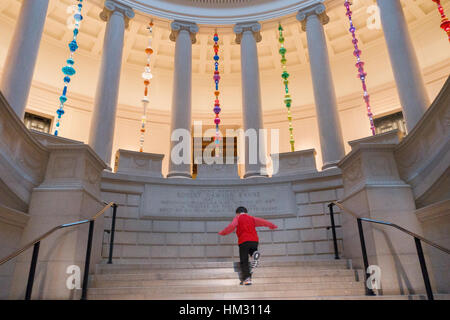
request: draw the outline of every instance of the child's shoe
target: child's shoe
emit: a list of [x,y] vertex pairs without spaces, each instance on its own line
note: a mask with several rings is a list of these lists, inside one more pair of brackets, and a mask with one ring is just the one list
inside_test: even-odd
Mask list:
[[252,285],[252,281],[250,277],[248,278],[243,281],[243,285],[249,286],[247,285]]
[[261,255],[259,251],[255,251],[252,256],[253,261],[251,262],[252,272],[254,268],[258,267],[260,258]]

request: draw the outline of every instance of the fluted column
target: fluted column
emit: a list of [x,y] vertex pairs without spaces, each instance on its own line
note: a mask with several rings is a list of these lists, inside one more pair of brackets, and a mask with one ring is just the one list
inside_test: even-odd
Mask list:
[[19,15],[6,59],[4,65],[3,74],[0,89],[7,100],[18,116],[23,119],[31,85],[41,39],[49,2],[48,0],[23,0]]
[[247,23],[240,23],[235,25],[234,30],[236,34],[236,43],[240,44],[241,54],[241,67],[243,110],[243,118],[244,130],[255,130],[256,134],[256,139],[252,139],[248,136],[245,137],[245,171],[244,178],[260,176],[267,176],[266,170],[265,159],[260,159],[266,155],[265,145],[265,141],[260,141],[259,129],[263,129],[263,123],[261,101],[261,95],[257,43],[263,40],[260,33],[261,25],[257,22],[249,22]]
[[[182,21],[173,21],[171,25],[172,31],[169,39],[175,42],[174,82],[173,89],[171,116],[171,134],[178,129],[186,130],[190,137],[191,130],[192,78],[192,45],[197,41],[195,36],[198,31],[198,26],[194,23]],[[192,178],[191,164],[192,158],[191,141],[183,143],[188,148],[182,148],[177,156],[181,159],[188,159],[188,162],[184,161],[180,162],[172,158],[172,151],[176,145],[180,143],[179,139],[173,142],[171,138],[171,152],[170,156],[168,177],[177,177]]]
[[334,167],[343,157],[345,153],[341,128],[337,107],[334,83],[332,77],[326,41],[323,25],[329,23],[329,18],[326,14],[324,4],[316,4],[299,11],[297,18],[302,24],[302,28],[307,34],[307,39],[314,93],[323,163],[322,170]]
[[111,160],[118,96],[121,68],[125,29],[128,25],[129,20],[135,16],[133,10],[129,7],[112,0],[106,0],[103,11],[100,14],[100,18],[108,23],[107,24],[104,38],[102,59],[99,78],[98,80],[93,114],[90,131],[89,144],[104,161],[109,165]]
[[377,0],[378,6],[380,10],[381,21],[395,79],[400,100],[408,131],[411,131],[423,115],[430,103],[425,87],[424,83],[408,30],[407,25],[400,1],[398,0]]

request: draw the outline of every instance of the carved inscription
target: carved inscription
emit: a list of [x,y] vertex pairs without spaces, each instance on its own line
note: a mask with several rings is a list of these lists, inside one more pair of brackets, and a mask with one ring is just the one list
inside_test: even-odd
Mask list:
[[295,206],[294,195],[289,184],[283,185],[259,186],[242,186],[224,187],[220,188],[216,187],[212,188],[196,186],[174,186],[146,185],[143,202],[143,206],[141,209],[141,216],[169,216],[214,217],[233,216],[236,208],[239,206],[245,206],[253,215],[291,214],[295,214]]

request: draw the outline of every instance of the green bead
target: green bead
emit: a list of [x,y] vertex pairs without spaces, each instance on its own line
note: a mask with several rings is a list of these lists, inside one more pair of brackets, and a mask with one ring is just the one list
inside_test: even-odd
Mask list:
[[286,78],[284,81],[283,81],[285,86],[288,86],[289,82]]
[[279,42],[282,43],[284,43],[284,39],[285,40],[283,36],[280,36],[279,38]]
[[286,48],[282,47],[279,49],[279,53],[282,55],[284,55],[286,52],[287,51]]
[[284,71],[282,74],[282,78],[286,80],[288,79],[290,75],[289,74],[288,72]]
[[284,30],[283,29],[280,23],[278,29],[280,32]]
[[286,64],[287,60],[283,55],[283,59],[282,57],[281,62],[283,64]]

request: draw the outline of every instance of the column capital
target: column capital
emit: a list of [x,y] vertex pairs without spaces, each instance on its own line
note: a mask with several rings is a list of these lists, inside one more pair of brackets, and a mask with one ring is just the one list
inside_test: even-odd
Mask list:
[[297,15],[297,20],[301,22],[303,31],[306,31],[306,25],[307,19],[309,16],[316,15],[319,19],[323,26],[324,25],[328,23],[330,19],[326,13],[326,9],[325,5],[321,3],[317,3],[317,4],[312,5],[300,10],[299,11]]
[[236,35],[236,39],[235,40],[237,44],[241,43],[242,36],[245,31],[251,31],[253,34],[256,41],[256,42],[260,42],[262,39],[262,37],[260,33],[261,28],[261,24],[259,22],[253,21],[255,22],[250,22],[240,23],[236,24],[233,29]]
[[135,14],[132,8],[123,4],[120,3],[114,0],[106,0],[104,4],[104,7],[102,12],[100,12],[99,17],[104,21],[108,21],[111,15],[114,14],[119,14],[123,16],[125,23],[125,27],[128,28],[129,22],[130,19],[134,18]]
[[176,20],[171,23],[171,33],[169,37],[170,40],[175,42],[177,38],[180,31],[184,30],[189,32],[191,39],[192,44],[196,44],[196,34],[199,30],[198,24],[194,23],[185,21],[183,21]]

